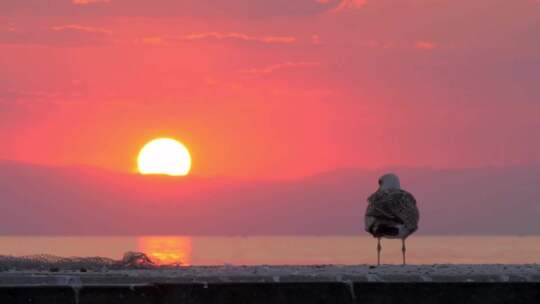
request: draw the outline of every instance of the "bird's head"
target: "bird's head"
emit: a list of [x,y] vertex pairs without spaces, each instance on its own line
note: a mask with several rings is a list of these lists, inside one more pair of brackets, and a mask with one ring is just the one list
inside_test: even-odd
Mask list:
[[392,173],[388,173],[380,177],[378,181],[379,186],[379,190],[396,189],[400,189],[400,182],[398,176]]

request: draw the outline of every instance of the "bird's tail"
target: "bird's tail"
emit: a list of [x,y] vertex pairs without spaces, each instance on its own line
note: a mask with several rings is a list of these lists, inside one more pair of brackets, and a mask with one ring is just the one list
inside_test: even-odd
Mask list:
[[376,237],[383,236],[397,236],[399,233],[399,229],[396,227],[385,225],[375,225],[372,229],[371,233]]

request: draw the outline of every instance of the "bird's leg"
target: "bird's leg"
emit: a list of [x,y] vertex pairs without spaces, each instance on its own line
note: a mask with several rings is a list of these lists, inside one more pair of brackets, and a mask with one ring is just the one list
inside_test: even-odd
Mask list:
[[380,255],[382,247],[381,246],[381,238],[379,237],[380,238],[376,238],[378,239],[377,250],[377,265],[380,266]]
[[402,239],[402,251],[403,261],[403,265],[406,265],[406,252],[405,239]]

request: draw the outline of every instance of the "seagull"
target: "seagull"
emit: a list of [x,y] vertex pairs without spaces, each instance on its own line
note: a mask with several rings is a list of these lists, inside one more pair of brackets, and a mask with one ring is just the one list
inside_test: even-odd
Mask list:
[[365,230],[378,239],[377,250],[377,265],[380,265],[381,242],[381,238],[398,239],[402,239],[402,249],[403,265],[406,265],[406,252],[405,239],[418,229],[419,215],[419,211],[416,205],[416,201],[413,195],[406,191],[401,189],[399,179],[397,175],[390,173],[379,178],[378,182],[379,186],[378,190],[367,198],[368,204],[365,216]]

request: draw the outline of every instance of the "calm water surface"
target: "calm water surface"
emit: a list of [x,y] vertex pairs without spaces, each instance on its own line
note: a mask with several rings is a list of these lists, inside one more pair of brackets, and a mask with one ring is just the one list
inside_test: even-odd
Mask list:
[[[159,263],[174,263],[179,262],[189,265],[221,265],[225,264],[242,265],[267,264],[271,265],[282,264],[369,264],[375,261],[376,253],[375,249],[376,243],[375,239],[369,237],[331,236],[296,237],[292,236],[260,237],[196,237],[184,236],[82,237],[32,237],[0,236],[0,254],[18,256],[40,254],[50,254],[60,256],[100,256],[118,259],[127,251],[142,251]],[[408,239],[408,262],[412,264],[455,263],[540,263],[540,237],[524,237],[516,236],[492,237],[416,236]],[[382,259],[384,263],[400,263],[401,259],[400,240],[382,240],[383,251]]]

